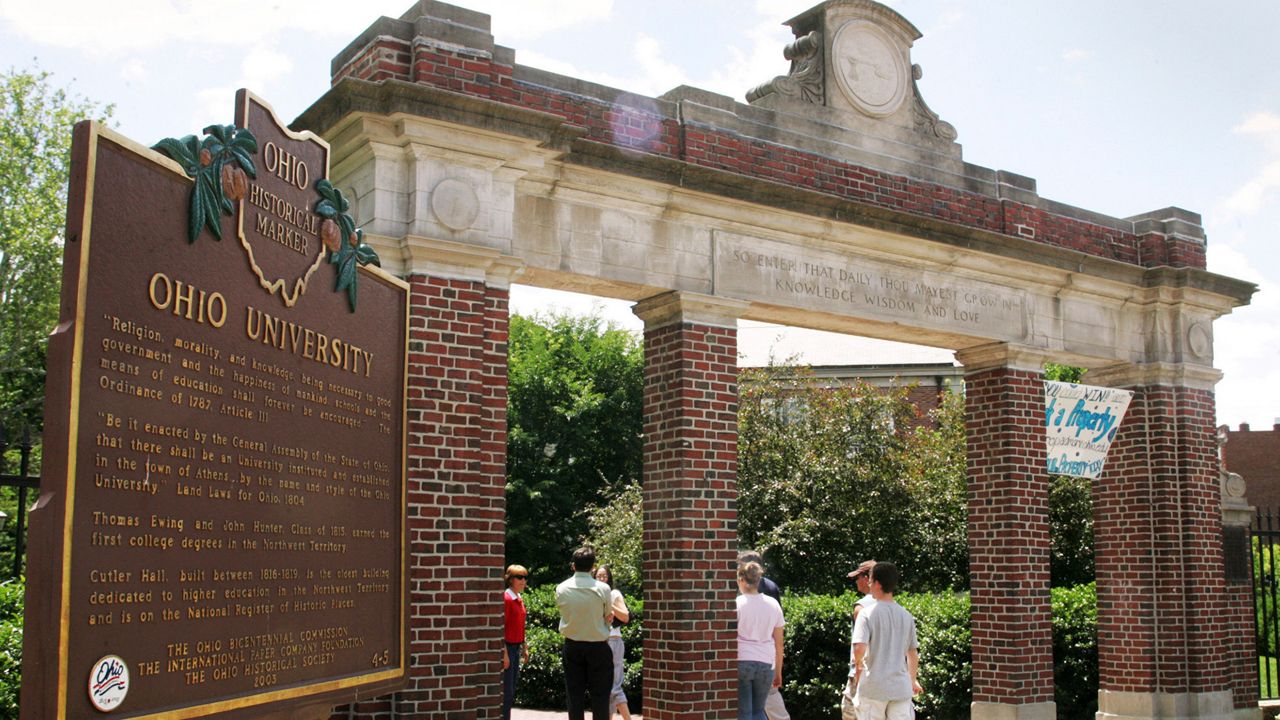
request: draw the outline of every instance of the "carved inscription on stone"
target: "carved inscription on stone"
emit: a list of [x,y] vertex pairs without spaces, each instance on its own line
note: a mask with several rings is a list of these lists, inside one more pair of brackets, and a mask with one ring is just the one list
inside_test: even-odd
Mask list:
[[801,250],[781,243],[717,231],[714,251],[715,291],[721,295],[883,321],[904,321],[954,332],[995,337],[1020,337],[1025,326],[1026,294],[989,283],[965,279],[957,274],[924,269],[912,274],[899,266],[871,258],[811,250]]

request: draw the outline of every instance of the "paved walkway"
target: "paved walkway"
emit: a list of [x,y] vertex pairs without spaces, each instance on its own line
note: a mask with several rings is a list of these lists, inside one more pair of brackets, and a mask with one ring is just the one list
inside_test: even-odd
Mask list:
[[[568,720],[568,712],[560,711],[532,710],[529,709],[513,708],[512,716],[512,720]],[[637,714],[632,714],[633,720],[642,720],[642,716]],[[585,715],[590,718],[589,710]],[[614,718],[620,717],[615,714]]]

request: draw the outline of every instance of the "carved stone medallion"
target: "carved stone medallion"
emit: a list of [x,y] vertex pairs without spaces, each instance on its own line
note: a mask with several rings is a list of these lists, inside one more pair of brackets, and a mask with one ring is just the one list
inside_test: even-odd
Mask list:
[[833,40],[833,69],[841,89],[849,101],[862,112],[873,117],[885,117],[897,111],[906,97],[909,84],[909,71],[903,54],[891,37],[880,28],[867,21],[856,20],[847,23],[838,30]]
[[430,199],[431,209],[440,223],[452,230],[458,231],[470,228],[477,219],[479,212],[479,201],[473,188],[463,181],[447,177],[435,186]]
[[1196,322],[1189,327],[1187,333],[1187,345],[1191,352],[1198,358],[1204,358],[1208,356],[1212,346],[1212,341],[1210,333],[1205,324],[1200,322]]

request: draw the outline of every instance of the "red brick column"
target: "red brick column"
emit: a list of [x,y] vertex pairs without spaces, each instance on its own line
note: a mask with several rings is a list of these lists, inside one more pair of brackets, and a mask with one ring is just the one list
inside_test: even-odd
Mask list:
[[1094,490],[1094,529],[1098,603],[1099,717],[1173,717],[1228,718],[1236,711],[1257,707],[1256,660],[1253,648],[1250,588],[1225,579],[1221,490],[1215,428],[1213,385],[1221,374],[1211,368],[1166,364],[1155,364],[1090,371],[1086,383],[1132,389],[1136,394],[1112,447],[1105,470]]
[[638,303],[633,311],[645,321],[645,431],[643,478],[645,605],[645,717],[650,720],[727,719],[736,716],[735,563],[736,559],[737,371],[736,318],[747,304],[674,291]]
[[969,536],[973,686],[972,719],[1051,720],[1055,717],[1049,565],[1048,478],[1045,468],[1043,355],[998,343],[955,353],[965,370]]
[[[501,713],[502,572],[504,556],[508,306],[508,283],[505,277],[487,277],[485,268],[466,270],[456,252],[448,266],[419,262],[414,265],[429,272],[409,274],[411,307],[409,345],[407,483],[409,547],[409,679],[405,691],[357,704],[352,717],[364,719],[435,718],[498,719]],[[348,718],[346,707],[335,709],[334,720]],[[477,251],[475,261],[484,264],[486,256]]]

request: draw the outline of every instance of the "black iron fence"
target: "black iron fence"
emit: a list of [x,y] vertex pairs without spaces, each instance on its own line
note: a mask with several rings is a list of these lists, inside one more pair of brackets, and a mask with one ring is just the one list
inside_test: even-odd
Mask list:
[[1253,595],[1257,645],[1259,661],[1259,682],[1260,696],[1262,700],[1280,699],[1280,677],[1276,668],[1280,660],[1280,514],[1276,510],[1259,508],[1256,512],[1250,535],[1251,557],[1253,568]]
[[16,487],[17,501],[14,517],[6,517],[0,520],[0,528],[7,532],[12,526],[14,539],[12,569],[12,577],[21,577],[25,561],[26,541],[26,517],[29,495],[34,496],[38,491],[40,478],[29,474],[33,447],[30,431],[24,429],[22,439],[18,446],[19,452],[17,474],[10,474],[6,454],[9,449],[7,437],[0,430],[0,487]]

